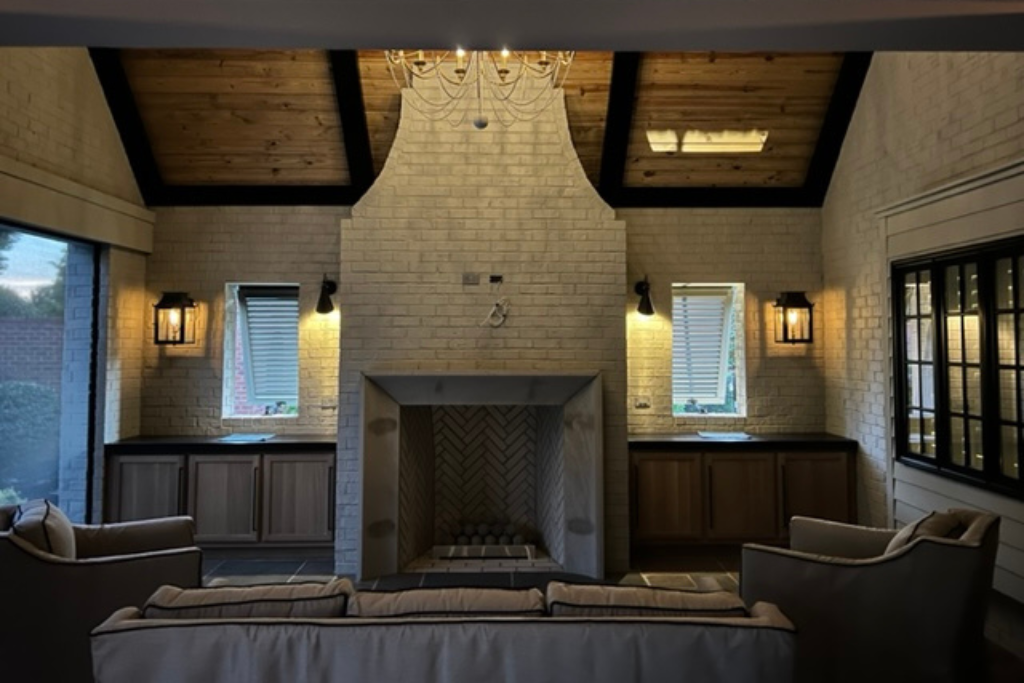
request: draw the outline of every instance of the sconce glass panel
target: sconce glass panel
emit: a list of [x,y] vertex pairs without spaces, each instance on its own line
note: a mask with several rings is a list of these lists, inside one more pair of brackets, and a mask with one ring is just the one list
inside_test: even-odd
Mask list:
[[165,292],[154,308],[154,344],[164,345],[191,344],[196,343],[196,302],[183,292]]

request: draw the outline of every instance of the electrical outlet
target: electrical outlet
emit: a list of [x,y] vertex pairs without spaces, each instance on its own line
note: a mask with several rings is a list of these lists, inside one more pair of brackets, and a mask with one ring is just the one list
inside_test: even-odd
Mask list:
[[650,397],[646,396],[639,396],[634,398],[634,409],[640,410],[651,409],[651,401]]
[[480,274],[476,273],[462,273],[462,286],[476,286],[480,284]]
[[503,275],[499,274],[491,274],[488,281],[492,284],[498,284],[503,283]]

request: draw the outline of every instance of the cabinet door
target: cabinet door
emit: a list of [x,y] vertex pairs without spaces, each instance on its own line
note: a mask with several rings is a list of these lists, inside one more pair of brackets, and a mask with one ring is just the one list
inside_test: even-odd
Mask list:
[[108,484],[108,504],[107,521],[120,522],[165,517],[184,514],[184,491],[185,457],[180,455],[112,456],[108,461],[107,480]]
[[788,529],[790,519],[794,514],[843,522],[852,522],[851,514],[852,510],[851,480],[849,476],[850,461],[846,453],[831,453],[809,452],[805,453],[780,453],[778,456],[782,506],[782,521],[784,529]]
[[334,500],[334,477],[333,454],[276,454],[263,456],[263,515],[262,540],[269,542],[320,542],[329,543],[333,540]]
[[775,455],[771,453],[715,453],[705,454],[708,519],[708,537],[719,539],[751,540],[776,538],[777,533],[776,475]]
[[698,538],[702,535],[701,461],[700,454],[665,454],[645,453],[634,460],[635,509],[635,536],[637,540],[668,540]]
[[212,543],[229,542],[254,542],[258,540],[259,460],[259,455],[198,455],[189,457],[189,512],[194,517],[196,526],[196,541]]

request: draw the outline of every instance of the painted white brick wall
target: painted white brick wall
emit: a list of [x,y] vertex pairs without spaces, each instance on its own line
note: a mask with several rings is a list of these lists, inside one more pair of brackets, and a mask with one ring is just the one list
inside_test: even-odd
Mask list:
[[87,50],[83,48],[0,48],[0,154],[74,181],[112,196],[141,205],[141,198]]
[[[656,316],[647,318],[636,313],[637,295],[627,296],[628,407],[630,434],[691,432],[699,429],[722,430],[747,430],[753,433],[822,431],[824,427],[824,362],[820,211],[816,209],[630,209],[617,212],[627,223],[628,287],[648,275]],[[673,417],[671,407],[671,284],[686,282],[745,284],[745,341],[747,417]],[[804,290],[815,305],[815,343],[808,345],[783,345],[774,343],[773,303],[781,291]],[[650,409],[635,409],[634,398],[651,398]]]
[[[428,121],[407,106],[403,111],[398,135],[382,175],[352,211],[352,220],[342,221],[340,296],[343,322],[339,430],[339,522],[336,543],[336,571],[355,574],[358,567],[360,473],[358,420],[361,372],[388,370],[443,370],[602,371],[604,391],[606,564],[609,570],[625,569],[628,558],[627,450],[625,416],[625,323],[626,227],[596,193],[585,176],[570,141],[561,99],[543,117],[505,129],[496,123],[484,131]],[[507,324],[496,329],[480,325],[496,298],[486,280],[491,273],[505,276],[501,294],[512,302]],[[481,274],[480,286],[462,286],[462,273]]]
[[[322,316],[314,312],[323,275],[337,277],[339,244],[338,223],[350,210],[339,207],[216,207],[212,208],[171,208],[157,210],[154,250],[148,261],[143,319],[144,337],[141,433],[145,435],[218,435],[235,431],[265,431],[283,434],[333,434],[336,428],[339,331],[338,313]],[[300,289],[299,414],[297,418],[221,418],[225,285],[230,282],[299,283]],[[187,291],[199,304],[199,342],[193,346],[155,346],[151,339],[152,306],[163,291]]]
[[829,430],[858,440],[862,448],[858,459],[859,515],[862,522],[884,526],[887,521],[887,445],[885,441],[885,405],[891,389],[884,382],[888,352],[884,239],[874,213],[880,208],[944,183],[1020,157],[1024,150],[1024,55],[1015,53],[876,53],[822,211],[825,294],[825,368],[826,424]]
[[145,301],[146,257],[142,254],[112,247],[108,254],[107,279],[108,291],[106,389],[104,440],[109,442],[138,435],[141,429],[140,417],[143,367],[143,348],[151,329],[147,324]]

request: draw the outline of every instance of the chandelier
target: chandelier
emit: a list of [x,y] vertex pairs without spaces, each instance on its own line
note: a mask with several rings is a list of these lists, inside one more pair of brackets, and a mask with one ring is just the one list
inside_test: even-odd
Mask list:
[[405,99],[411,106],[430,120],[444,120],[454,127],[461,125],[471,116],[474,128],[485,129],[492,117],[507,128],[518,121],[527,121],[536,118],[551,104],[566,78],[575,53],[571,51],[467,51],[460,48],[454,51],[390,50],[385,52],[388,68],[397,86],[408,89],[412,96]]

